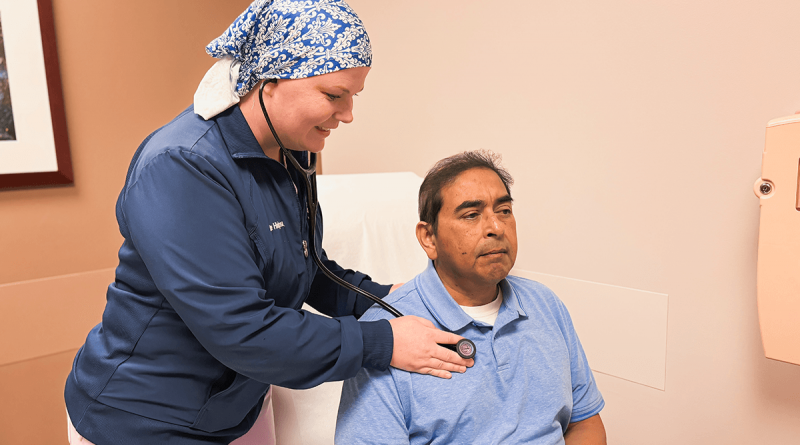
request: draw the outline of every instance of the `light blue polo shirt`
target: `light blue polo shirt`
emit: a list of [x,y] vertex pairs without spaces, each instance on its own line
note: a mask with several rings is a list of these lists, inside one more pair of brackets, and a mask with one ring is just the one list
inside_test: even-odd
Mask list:
[[[362,369],[355,378],[344,381],[336,432],[336,444],[521,444],[564,444],[563,435],[569,423],[584,420],[599,413],[604,404],[567,310],[553,292],[538,282],[510,276],[500,283],[504,299],[494,326],[475,321],[464,312],[446,291],[430,261],[427,270],[384,299],[405,315],[415,315],[431,320],[439,328],[456,333],[473,341],[478,349],[474,365],[463,374],[453,373],[450,380],[393,369],[382,371]],[[374,305],[360,320],[390,319],[391,315]]]

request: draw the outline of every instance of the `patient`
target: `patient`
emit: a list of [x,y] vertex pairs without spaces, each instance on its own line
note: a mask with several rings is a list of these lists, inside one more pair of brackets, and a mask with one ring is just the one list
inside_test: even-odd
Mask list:
[[[386,372],[363,368],[356,377],[344,382],[337,423],[336,444],[497,444],[606,444],[605,429],[598,413],[605,406],[565,306],[549,289],[540,283],[508,275],[515,262],[517,250],[516,225],[509,188],[513,178],[497,164],[498,156],[483,151],[462,153],[440,161],[428,173],[419,190],[420,221],[416,228],[417,238],[430,259],[427,269],[384,299],[404,314],[413,314],[430,320],[438,327],[471,339],[477,346],[475,365],[463,374],[453,374],[450,380],[389,368]],[[389,319],[392,315],[375,305],[365,313],[361,320]]]

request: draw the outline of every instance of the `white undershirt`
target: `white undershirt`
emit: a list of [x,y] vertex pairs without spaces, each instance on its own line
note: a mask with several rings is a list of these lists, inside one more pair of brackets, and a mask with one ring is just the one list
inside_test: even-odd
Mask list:
[[490,325],[494,325],[500,308],[502,304],[503,298],[501,289],[498,286],[498,294],[494,301],[484,305],[478,306],[460,306],[465,313],[474,319]]

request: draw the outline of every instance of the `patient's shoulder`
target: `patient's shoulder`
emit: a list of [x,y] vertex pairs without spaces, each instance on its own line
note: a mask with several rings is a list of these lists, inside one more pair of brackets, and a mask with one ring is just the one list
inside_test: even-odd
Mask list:
[[532,280],[516,276],[509,275],[506,280],[509,285],[517,295],[523,307],[531,305],[541,307],[547,307],[551,309],[555,309],[559,311],[566,311],[564,304],[560,299],[552,290],[542,283]]
[[[419,292],[413,279],[383,298],[384,302],[388,303],[404,315],[414,315],[430,319],[431,317],[421,300]],[[390,319],[394,318],[390,313],[377,304],[373,304],[364,314],[360,319],[362,321],[373,321],[383,319]]]

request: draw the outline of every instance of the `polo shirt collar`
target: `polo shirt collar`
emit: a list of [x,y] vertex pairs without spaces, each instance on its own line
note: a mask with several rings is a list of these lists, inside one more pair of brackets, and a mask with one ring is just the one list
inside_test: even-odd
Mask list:
[[[425,271],[416,277],[417,285],[420,290],[420,298],[432,316],[436,319],[438,323],[451,332],[455,332],[474,322],[473,318],[466,314],[445,288],[433,264],[433,260],[428,260],[428,265]],[[516,292],[507,280],[503,279],[500,284],[504,299],[503,304],[521,316],[527,316]]]
[[520,317],[527,317],[522,301],[514,288],[506,278],[499,283],[503,294],[503,304],[513,311],[515,311]]

